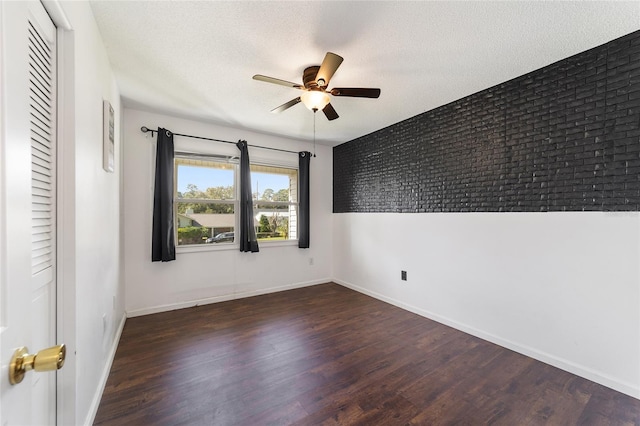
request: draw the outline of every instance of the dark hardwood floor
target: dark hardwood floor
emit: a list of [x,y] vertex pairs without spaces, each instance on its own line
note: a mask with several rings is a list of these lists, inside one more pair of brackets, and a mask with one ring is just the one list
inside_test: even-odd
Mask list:
[[126,323],[96,418],[95,425],[409,425],[640,425],[640,401],[587,380],[335,284],[325,284],[312,287],[129,319]]

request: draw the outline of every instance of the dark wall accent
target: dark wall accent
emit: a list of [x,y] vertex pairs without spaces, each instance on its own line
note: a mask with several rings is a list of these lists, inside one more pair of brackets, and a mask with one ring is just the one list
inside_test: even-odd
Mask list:
[[516,212],[549,211],[636,211],[640,209],[640,30],[621,38],[509,81],[335,147],[333,151],[333,212],[455,212],[512,211]]

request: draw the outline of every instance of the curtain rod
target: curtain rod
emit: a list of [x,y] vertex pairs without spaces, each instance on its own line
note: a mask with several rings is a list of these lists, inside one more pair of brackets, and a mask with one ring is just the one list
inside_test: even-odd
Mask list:
[[[236,142],[217,139],[198,136],[183,134],[175,133],[171,132],[175,136],[179,136],[197,139],[213,141],[218,142],[227,143],[236,145]],[[253,148],[258,148],[283,152],[291,153],[295,154],[299,154],[299,152],[281,149],[262,146],[256,145],[247,145]],[[153,137],[157,130],[153,130],[143,125],[140,130],[144,133],[151,132]]]

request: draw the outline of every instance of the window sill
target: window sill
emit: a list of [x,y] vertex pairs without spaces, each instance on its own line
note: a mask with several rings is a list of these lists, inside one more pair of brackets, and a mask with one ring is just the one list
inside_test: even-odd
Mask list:
[[[182,246],[176,247],[176,253],[180,254],[185,253],[203,252],[239,250],[239,245],[235,243],[231,244],[217,244],[195,245]],[[258,241],[259,247],[261,249],[288,246],[298,246],[298,240],[287,240],[285,241],[281,240],[279,241]]]
[[208,252],[211,251],[219,251],[238,250],[240,245],[231,243],[233,244],[216,244],[188,245],[176,247],[176,253],[180,254],[181,253]]
[[270,241],[262,240],[258,242],[260,248],[267,247],[271,247],[292,246],[297,246],[298,244],[298,240],[288,240]]

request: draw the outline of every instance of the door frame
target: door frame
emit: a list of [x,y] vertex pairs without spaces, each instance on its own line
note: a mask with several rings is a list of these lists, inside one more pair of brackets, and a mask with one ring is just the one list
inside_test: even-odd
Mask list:
[[58,342],[64,342],[67,347],[65,367],[57,372],[56,389],[56,421],[57,425],[70,424],[78,424],[76,416],[76,334],[75,330],[76,318],[76,289],[75,268],[76,264],[75,239],[75,112],[74,36],[73,28],[59,0],[40,0],[56,28],[57,58],[57,88],[58,92],[57,111],[57,191],[56,195],[57,209],[56,233],[57,237],[56,245],[56,337]]

